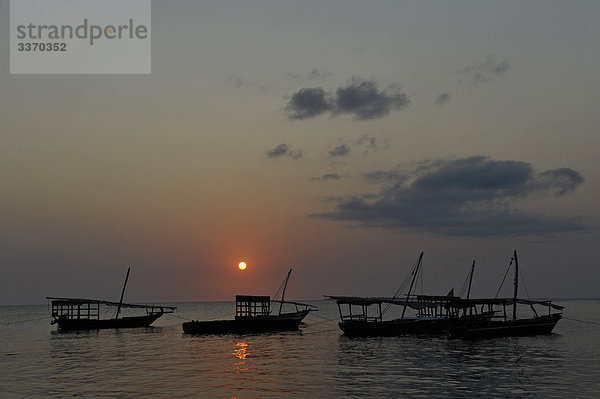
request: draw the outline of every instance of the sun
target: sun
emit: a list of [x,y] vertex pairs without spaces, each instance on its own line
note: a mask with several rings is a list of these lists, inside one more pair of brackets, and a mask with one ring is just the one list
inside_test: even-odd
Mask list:
[[245,270],[247,266],[247,264],[246,263],[242,261],[242,263],[241,261],[238,265],[238,268],[241,270]]

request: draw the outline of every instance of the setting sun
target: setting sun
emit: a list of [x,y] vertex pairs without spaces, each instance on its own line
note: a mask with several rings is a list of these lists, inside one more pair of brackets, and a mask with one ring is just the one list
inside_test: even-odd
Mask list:
[[247,266],[245,262],[241,261],[243,262],[241,262],[238,264],[238,268],[241,270],[245,270]]

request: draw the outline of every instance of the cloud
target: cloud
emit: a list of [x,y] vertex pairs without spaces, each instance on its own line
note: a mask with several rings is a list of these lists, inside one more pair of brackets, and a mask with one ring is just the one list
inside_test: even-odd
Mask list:
[[398,110],[406,107],[411,103],[406,95],[402,93],[399,86],[394,84],[389,86],[383,90],[378,90],[377,83],[373,80],[362,80],[354,77],[346,87],[341,87],[336,90],[336,113],[348,113],[353,114],[355,118],[360,120],[373,119],[385,116],[392,110]]
[[231,76],[224,80],[224,83],[231,86],[235,88],[241,88],[241,87],[249,85],[250,83],[241,78],[237,77],[233,77]]
[[301,81],[310,81],[322,79],[333,75],[333,73],[320,71],[318,68],[314,68],[309,71],[304,73],[294,73],[290,71],[284,71],[284,77],[286,80]]
[[324,181],[331,180],[338,180],[343,178],[346,176],[335,173],[329,173],[321,176],[316,177],[312,177],[311,180],[320,180]]
[[566,195],[573,191],[585,181],[578,171],[567,168],[554,169],[536,173],[529,162],[495,160],[482,156],[459,159],[426,161],[413,166],[405,173],[394,171],[377,171],[368,173],[363,176],[371,182],[383,184],[380,192],[373,198],[355,195],[336,199],[333,211],[310,216],[335,220],[353,222],[360,226],[382,228],[406,231],[421,231],[447,235],[472,236],[541,234],[582,230],[587,228],[579,218],[556,217],[518,209],[515,203],[519,199]]
[[507,58],[501,60],[492,55],[488,55],[484,62],[470,65],[462,69],[460,73],[466,80],[468,83],[475,84],[490,82],[494,79],[505,75],[510,68],[510,64]]
[[249,81],[238,77],[231,76],[226,79],[222,82],[236,89],[247,88],[256,88],[262,92],[266,91],[268,88],[266,85],[262,85],[256,82]]
[[333,150],[329,151],[329,156],[333,158],[334,157],[340,157],[348,155],[350,152],[350,148],[349,146],[345,144],[341,144],[334,148]]
[[289,119],[301,120],[315,117],[329,111],[333,110],[334,106],[329,97],[322,88],[316,87],[318,88],[305,88],[301,89],[292,95],[286,107],[286,111]]
[[286,144],[281,144],[266,151],[267,158],[279,158],[285,156],[298,159],[304,155],[304,150],[294,150],[290,145]]
[[450,94],[446,93],[442,93],[437,96],[434,103],[439,106],[444,105],[449,102],[451,98]]
[[369,149],[375,149],[377,148],[376,141],[376,137],[372,135],[368,134],[363,134],[360,138],[355,141],[354,144],[358,146],[365,146]]
[[333,116],[341,114],[352,114],[356,120],[367,120],[380,118],[388,115],[391,111],[400,110],[409,106],[410,101],[397,84],[390,85],[381,91],[374,79],[369,80],[353,78],[343,87],[339,87],[334,94],[327,93],[321,88],[303,88],[292,95],[286,107],[288,118],[293,119],[306,119],[315,117],[327,112]]
[[388,171],[383,171],[379,170],[381,171],[377,171],[369,172],[362,175],[368,182],[376,184],[383,183],[397,182],[403,180],[410,178],[406,175],[394,170]]

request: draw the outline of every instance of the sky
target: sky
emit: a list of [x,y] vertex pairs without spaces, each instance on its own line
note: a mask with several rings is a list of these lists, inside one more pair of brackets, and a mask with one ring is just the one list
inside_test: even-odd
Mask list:
[[[125,302],[224,301],[238,294],[273,295],[290,268],[294,268],[287,293],[290,299],[319,299],[326,295],[392,296],[423,250],[423,293],[441,295],[461,287],[473,260],[476,264],[471,297],[494,296],[516,248],[526,288],[522,297],[577,298],[600,297],[599,244],[600,196],[598,91],[600,87],[600,3],[596,1],[257,1],[152,1],[152,73],[148,75],[9,75],[9,1],[0,0],[0,305],[45,303],[45,296],[70,296],[118,300],[125,273],[131,267]],[[235,266],[243,259],[249,266],[243,273]],[[511,287],[505,286],[501,295],[510,296]]]

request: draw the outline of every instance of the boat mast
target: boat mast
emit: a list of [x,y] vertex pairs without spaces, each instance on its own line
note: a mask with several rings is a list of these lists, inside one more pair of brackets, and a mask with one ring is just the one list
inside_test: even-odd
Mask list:
[[115,319],[116,318],[118,318],[120,313],[122,303],[125,290],[129,275],[130,271],[130,268],[128,268],[125,281],[123,287],[119,303],[116,315]]
[[[419,257],[418,262],[414,270],[414,274],[409,289],[406,300],[408,302],[410,297],[413,286],[419,271],[423,256],[423,252],[422,251]],[[405,304],[403,308],[403,310],[401,318],[402,319],[404,318],[407,305]]]
[[513,320],[516,320],[517,303],[518,285],[518,276],[519,276],[517,252],[514,249],[514,258],[515,266],[514,285],[513,306]]
[[470,294],[471,286],[474,270],[475,264],[475,260],[473,260],[472,266],[470,274],[469,281],[468,289],[466,299],[469,299]]
[[286,288],[292,271],[291,267],[286,277],[282,294],[279,311],[279,315],[281,315],[283,302],[284,300]]

